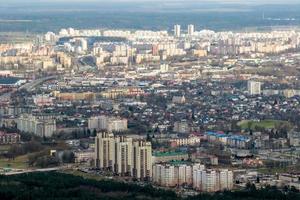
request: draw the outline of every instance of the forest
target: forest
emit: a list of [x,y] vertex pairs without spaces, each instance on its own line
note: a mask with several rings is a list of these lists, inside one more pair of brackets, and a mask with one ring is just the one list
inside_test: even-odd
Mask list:
[[246,189],[237,191],[227,191],[210,194],[201,194],[197,196],[189,197],[179,197],[174,191],[159,189],[149,185],[140,185],[132,183],[117,182],[112,180],[102,180],[98,181],[59,172],[38,172],[8,176],[0,176],[0,200],[55,200],[94,200],[98,199],[105,200],[118,200],[122,199],[127,200],[143,199],[168,200],[291,200],[300,199],[300,193],[294,188],[286,188],[282,190],[279,190],[275,187],[267,187],[262,189],[258,189],[253,185],[249,184]]

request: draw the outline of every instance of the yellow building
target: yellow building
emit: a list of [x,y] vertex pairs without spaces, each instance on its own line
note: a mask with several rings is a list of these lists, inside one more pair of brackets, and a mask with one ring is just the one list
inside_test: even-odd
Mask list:
[[129,88],[119,88],[109,89],[103,92],[101,92],[101,96],[105,98],[114,99],[121,96],[137,96],[144,95],[145,93],[142,89],[138,88],[131,87]]
[[91,100],[95,99],[96,95],[95,93],[91,92],[74,93],[60,93],[59,91],[55,91],[54,93],[53,91],[54,96],[59,100],[67,100],[71,101],[82,100]]

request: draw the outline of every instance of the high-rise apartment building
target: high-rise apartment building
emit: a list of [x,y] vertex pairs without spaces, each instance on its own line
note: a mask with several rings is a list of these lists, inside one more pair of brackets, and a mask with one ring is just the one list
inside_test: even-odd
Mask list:
[[214,170],[213,170],[207,169],[209,170],[202,171],[201,174],[201,189],[202,191],[213,192],[217,190],[218,190],[217,177],[217,172]]
[[174,36],[176,37],[180,37],[181,35],[181,26],[179,25],[175,25],[174,28]]
[[35,134],[36,135],[42,137],[51,137],[56,131],[56,120],[51,116],[46,116],[48,115],[42,116],[38,116],[27,114],[21,114],[17,121],[17,128],[21,131],[22,131]]
[[128,126],[128,122],[127,119],[114,118],[110,118],[108,119],[107,130],[110,132],[114,131],[118,132],[122,131],[126,131]]
[[153,165],[153,182],[158,185],[166,187],[173,187],[178,185],[179,186],[185,185],[192,186],[193,182],[193,169],[196,170],[205,169],[205,166],[198,163],[192,165],[184,164],[174,164],[176,165],[168,164],[160,164],[162,163]]
[[190,35],[190,36],[194,34],[195,28],[194,30],[194,25],[190,24],[189,26],[188,24],[188,35]]
[[229,190],[233,188],[233,172],[226,169],[217,170],[209,169],[204,170],[204,169],[193,170],[193,185],[194,189],[205,192],[213,192],[225,190]]
[[116,173],[121,175],[122,176],[127,175],[131,175],[132,171],[132,156],[133,158],[132,151],[132,138],[124,137],[125,136],[120,136],[115,139],[115,171]]
[[261,93],[261,82],[254,81],[250,80],[247,85],[248,87],[247,86],[248,90],[248,93],[251,95],[260,95]]
[[100,115],[102,116],[95,116],[88,119],[88,128],[92,130],[94,129],[99,130],[106,130],[107,128],[108,117],[104,115]]
[[101,169],[111,171],[121,176],[132,176],[138,179],[144,180],[145,179],[151,179],[152,175],[152,150],[151,143],[143,141],[135,141],[131,138],[122,136],[116,136],[111,133],[102,132],[104,133],[98,133],[95,140],[95,166]]
[[99,116],[91,117],[88,121],[88,128],[92,130],[94,129],[99,130],[106,130],[110,132],[114,132],[126,131],[128,126],[128,122],[127,119],[123,119],[115,117],[111,117],[103,115]]
[[96,137],[95,146],[95,164],[97,168],[104,169],[112,171],[114,171],[115,163],[115,157],[116,159],[115,152],[116,148],[115,147],[115,138],[113,134],[112,133],[108,133],[104,132],[102,133],[98,133]]
[[158,185],[166,187],[171,187],[187,185],[192,187],[197,190],[205,192],[214,192],[218,191],[229,190],[233,188],[233,172],[227,169],[220,169],[216,170],[212,169],[205,169],[205,166],[199,163],[191,164],[192,165],[186,164],[166,164],[161,163],[153,165],[153,182]]
[[68,55],[65,53],[60,53],[62,52],[58,53],[57,54],[57,58],[58,62],[62,65],[62,67],[66,69],[71,68],[72,64],[72,58]]
[[218,170],[218,176],[219,178],[217,182],[219,183],[219,190],[223,190],[232,189],[233,187],[233,172],[227,169],[222,169]]
[[135,141],[137,142],[133,142],[133,177],[137,178],[138,179],[150,179],[152,176],[152,149],[151,142],[139,141]]

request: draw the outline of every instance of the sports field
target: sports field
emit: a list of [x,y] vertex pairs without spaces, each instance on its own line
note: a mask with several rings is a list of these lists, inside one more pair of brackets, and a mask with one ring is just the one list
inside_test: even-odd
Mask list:
[[238,126],[242,129],[249,129],[247,128],[255,129],[255,127],[258,127],[268,129],[276,128],[276,126],[283,125],[291,126],[291,124],[290,123],[286,121],[274,120],[268,120],[256,121],[244,120],[240,122],[239,121]]

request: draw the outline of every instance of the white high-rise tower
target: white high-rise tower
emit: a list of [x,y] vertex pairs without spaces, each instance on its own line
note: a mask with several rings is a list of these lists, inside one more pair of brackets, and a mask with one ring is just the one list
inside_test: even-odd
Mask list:
[[174,36],[176,37],[180,37],[181,33],[181,26],[179,25],[175,25],[174,28]]
[[189,25],[188,26],[188,35],[193,35],[195,30],[194,27],[195,26],[191,24]]

